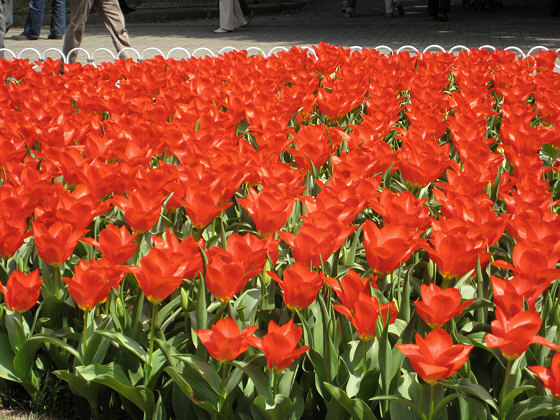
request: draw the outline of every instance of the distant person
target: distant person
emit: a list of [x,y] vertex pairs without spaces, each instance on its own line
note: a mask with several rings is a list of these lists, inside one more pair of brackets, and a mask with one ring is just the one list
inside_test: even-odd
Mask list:
[[252,18],[253,13],[245,3],[244,7],[249,11],[247,16],[249,20],[245,16],[240,3],[240,0],[219,0],[219,15],[220,27],[213,32],[218,33],[226,33],[247,26]]
[[450,0],[428,0],[428,14],[432,17],[444,22],[449,20],[448,14],[450,9]]
[[[63,46],[63,52],[66,57],[71,50],[80,46],[82,41],[85,24],[88,16],[93,7],[100,16],[110,35],[113,43],[118,53],[122,50],[131,46],[125,24],[124,16],[117,0],[71,0],[70,5],[70,19],[64,39]],[[126,50],[119,56],[123,59],[134,58],[133,51]],[[68,58],[71,63],[75,62],[77,53],[73,53]]]
[[[384,0],[386,16],[392,18],[398,13],[398,16],[404,16],[405,13],[402,0]],[[346,0],[343,2],[342,13],[347,17],[351,17],[355,10],[356,4],[356,0]]]
[[[38,39],[41,31],[46,4],[46,0],[30,0],[28,13],[23,32],[12,37],[13,40],[34,40]],[[62,39],[65,31],[66,23],[66,0],[52,0],[52,12],[50,26],[50,32],[47,39]]]
[[[11,26],[13,22],[13,7],[12,0],[2,0],[0,3],[0,48],[4,48],[4,41],[5,35],[8,30]],[[0,50],[0,58],[4,58],[4,52]]]

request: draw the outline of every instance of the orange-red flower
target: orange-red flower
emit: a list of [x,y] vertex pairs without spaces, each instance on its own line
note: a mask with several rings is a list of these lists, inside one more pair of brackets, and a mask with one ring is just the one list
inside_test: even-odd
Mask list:
[[18,312],[24,312],[32,308],[36,303],[40,294],[40,288],[43,282],[39,275],[39,271],[35,270],[28,274],[25,274],[18,270],[14,270],[10,275],[5,286],[0,282],[0,291],[4,296],[4,300],[7,306],[12,310]]
[[376,281],[377,279],[374,275],[370,278],[363,278],[357,273],[354,270],[350,269],[347,274],[340,279],[340,283],[336,279],[329,277],[325,277],[324,281],[334,290],[342,305],[350,311],[353,311],[355,302],[357,303],[360,293],[370,294],[370,285],[377,289]]
[[291,320],[285,324],[279,327],[274,321],[270,321],[267,334],[261,339],[254,337],[248,337],[250,344],[264,352],[267,359],[268,367],[278,372],[289,367],[293,362],[297,358],[307,351],[311,347],[307,346],[297,347],[303,331],[301,327],[295,327],[293,320]]
[[536,335],[540,329],[542,321],[537,311],[529,310],[520,312],[508,318],[500,307],[497,307],[495,313],[497,319],[491,322],[492,329],[492,333],[486,335],[486,341],[487,347],[492,348],[497,347],[507,359],[515,359],[521,356],[528,348],[530,344],[541,344],[557,351],[560,350],[560,346],[550,342],[544,338]]
[[121,269],[115,267],[110,261],[102,260],[94,260],[90,262],[81,260],[74,270],[74,274],[71,278],[66,276],[64,279],[68,286],[68,290],[73,299],[80,308],[85,311],[93,309],[97,305],[106,301],[111,288],[117,288],[124,275]]
[[463,310],[474,302],[474,300],[468,300],[462,303],[460,291],[452,287],[447,289],[443,289],[432,283],[429,286],[421,285],[421,293],[422,301],[415,302],[418,315],[432,328],[436,329],[442,326],[453,318],[462,314]]
[[131,229],[137,232],[148,232],[156,223],[160,216],[163,199],[159,194],[143,189],[137,189],[130,193],[128,197],[120,196],[113,197],[112,202],[124,212],[125,219]]
[[528,368],[536,375],[540,378],[546,388],[548,388],[551,392],[556,398],[560,398],[560,353],[557,353],[553,356],[550,368],[546,368],[541,366],[529,366]]
[[34,239],[36,244],[37,251],[40,257],[49,265],[58,266],[64,263],[73,252],[80,238],[85,235],[88,231],[87,229],[81,230],[75,230],[71,224],[60,221],[56,222],[48,228],[40,222],[32,221]]
[[363,226],[364,242],[364,247],[366,252],[366,256],[369,266],[379,275],[383,276],[390,273],[410,258],[411,254],[419,248],[422,241],[419,238],[421,232],[413,230],[408,226],[404,225],[389,224],[380,229],[373,221],[367,220]]
[[294,309],[301,310],[310,305],[315,299],[322,284],[323,276],[320,272],[310,271],[308,265],[300,262],[297,262],[292,265],[283,271],[282,279],[275,273],[271,271],[267,272],[279,285],[283,292],[283,298],[286,305],[290,310]]
[[253,335],[257,328],[257,326],[246,327],[242,332],[235,321],[229,317],[218,320],[210,329],[201,329],[195,332],[212,357],[217,360],[222,362],[227,361],[232,361],[248,349],[250,345],[247,338]]
[[451,337],[444,329],[434,329],[424,339],[416,333],[416,344],[397,344],[397,348],[408,358],[413,368],[424,381],[434,384],[439,380],[446,379],[455,373],[461,368],[468,358],[470,352],[474,346],[472,345],[454,345]]
[[134,254],[138,246],[135,242],[138,233],[130,234],[125,225],[118,229],[114,224],[110,224],[100,232],[98,241],[92,238],[84,238],[80,241],[94,246],[102,252],[104,258],[112,261],[116,264],[125,264]]
[[366,341],[375,338],[376,334],[377,319],[381,316],[383,324],[390,324],[394,323],[398,315],[396,306],[394,302],[390,302],[386,304],[382,304],[374,297],[362,292],[358,294],[358,299],[353,303],[353,307],[349,307],[342,305],[333,305],[334,309],[347,317],[355,328],[360,339]]
[[206,268],[205,284],[212,295],[223,302],[229,301],[232,297],[243,289],[249,279],[245,275],[245,270],[242,264],[236,261],[228,261],[229,258],[223,258],[218,254],[210,256],[208,264]]

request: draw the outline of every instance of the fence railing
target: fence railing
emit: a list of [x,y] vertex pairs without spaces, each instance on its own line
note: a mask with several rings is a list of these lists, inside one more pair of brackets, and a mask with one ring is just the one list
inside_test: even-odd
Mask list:
[[[159,55],[167,59],[188,59],[207,55],[214,56],[240,50],[230,46],[220,49],[217,53],[208,48],[202,47],[190,52],[186,49],[181,47],[176,47],[165,53],[159,48],[152,47],[145,49],[141,52],[133,48],[125,48],[117,54],[106,48],[98,48],[91,53],[83,48],[77,48],[70,51],[68,55],[74,52],[86,55],[86,63],[96,65],[96,56],[102,53],[108,55],[112,61],[119,58],[126,51],[130,51],[136,55],[136,61],[142,61]],[[447,50],[442,46],[434,44],[428,46],[421,50],[411,45],[404,45],[395,50],[389,46],[381,45],[373,49],[390,54],[407,52],[415,54],[430,52],[457,53],[464,51],[468,52],[474,49],[485,49],[491,51],[498,51],[498,49],[490,45],[483,45],[477,48],[471,48],[461,45],[453,46]],[[69,56],[65,56],[61,50],[56,48],[48,48],[42,52],[34,48],[24,48],[17,54],[8,48],[1,48],[0,52],[4,52],[5,59],[19,59],[37,57],[37,61],[43,61],[48,57],[56,59],[60,58],[67,64]],[[521,60],[542,51],[548,51],[548,47],[536,46],[530,49],[526,53],[518,47],[510,46],[503,50],[514,52]],[[266,57],[274,55],[282,51],[288,51],[290,47],[280,46],[275,46],[267,53],[259,47],[250,47],[243,50],[252,55],[262,55]],[[313,47],[303,46],[308,53],[316,57]],[[365,47],[352,46],[351,51],[361,51]],[[555,69],[560,70],[560,64],[557,60],[555,64]],[[99,60],[98,62],[104,62],[109,60]],[[560,48],[554,51],[560,53]]]

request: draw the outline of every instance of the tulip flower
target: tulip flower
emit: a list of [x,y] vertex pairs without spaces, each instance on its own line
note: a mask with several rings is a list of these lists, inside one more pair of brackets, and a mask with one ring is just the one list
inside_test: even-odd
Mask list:
[[132,230],[139,232],[147,232],[158,222],[161,212],[161,207],[163,200],[162,196],[151,191],[141,189],[137,189],[130,193],[128,197],[120,196],[113,197],[112,201],[114,205],[122,210],[126,221]]
[[363,226],[364,240],[364,246],[368,263],[375,273],[381,276],[384,276],[390,273],[410,258],[411,254],[419,248],[422,242],[419,238],[421,232],[414,231],[409,227],[405,225],[397,225],[393,224],[387,225],[380,229],[373,221],[367,220]]
[[187,267],[185,262],[177,259],[175,253],[160,249],[153,248],[140,260],[140,267],[136,266],[127,267],[128,271],[132,272],[135,276],[140,287],[149,301],[156,305],[165,299],[180,286],[184,278]]
[[114,224],[110,224],[100,232],[98,241],[92,238],[84,238],[80,241],[94,246],[102,252],[104,258],[106,258],[112,261],[116,264],[125,264],[134,254],[138,246],[138,244],[134,242],[138,233],[130,234],[125,225],[118,228]]
[[26,237],[30,235],[30,232],[26,232],[27,222],[25,218],[19,217],[5,217],[5,216],[0,219],[0,257],[7,259],[11,257],[22,245]]
[[283,292],[283,298],[286,305],[290,310],[301,310],[307,307],[316,299],[317,293],[321,287],[323,282],[323,274],[314,271],[310,271],[308,265],[300,262],[297,262],[283,271],[283,279],[280,279],[276,273],[269,271],[267,272],[279,285]]
[[40,294],[40,289],[43,281],[39,276],[39,271],[35,270],[28,274],[25,274],[18,270],[14,270],[9,277],[5,286],[0,282],[0,291],[4,296],[4,300],[7,307],[16,312],[24,312],[32,308],[36,303]]
[[117,288],[124,275],[121,269],[115,269],[115,267],[110,261],[104,260],[96,260],[89,262],[83,260],[75,267],[73,276],[63,278],[67,284],[69,293],[80,309],[84,311],[89,311],[99,304],[107,300],[111,288]]
[[377,278],[373,276],[370,278],[361,278],[354,270],[350,269],[347,274],[340,279],[340,283],[336,279],[329,277],[324,278],[325,282],[334,290],[342,305],[350,311],[354,310],[354,303],[358,300],[360,293],[370,294],[370,284],[376,288],[376,283]]
[[365,293],[361,292],[352,309],[342,305],[333,305],[334,309],[347,317],[355,328],[361,340],[366,341],[375,338],[378,318],[381,316],[382,322],[390,324],[394,323],[398,315],[396,306],[394,302],[390,302],[386,304],[381,304],[376,298]]
[[49,227],[39,222],[32,221],[34,239],[36,244],[37,251],[40,257],[49,265],[58,266],[62,265],[70,256],[73,252],[80,238],[85,235],[88,231],[87,229],[81,230],[76,230],[68,223],[58,221]]
[[560,353],[557,353],[553,356],[550,368],[546,368],[541,366],[529,366],[528,368],[536,375],[540,378],[546,388],[550,390],[554,397],[560,398]]
[[209,259],[209,262],[206,268],[206,274],[205,278],[206,286],[213,296],[223,302],[229,301],[232,297],[243,289],[249,279],[245,275],[245,271],[242,265],[238,262],[229,262],[218,256]]
[[421,293],[422,301],[415,302],[418,315],[433,329],[439,328],[452,319],[462,314],[463,310],[474,302],[474,300],[468,300],[462,303],[460,291],[454,288],[443,289],[432,283],[429,286],[421,285]]
[[250,345],[247,338],[253,335],[258,326],[253,326],[246,328],[241,332],[235,321],[229,317],[218,320],[210,329],[201,329],[195,332],[212,357],[220,362],[231,361],[247,350]]
[[397,348],[408,358],[413,368],[423,380],[430,384],[434,384],[439,380],[446,379],[455,373],[461,368],[468,358],[470,352],[474,346],[472,345],[454,345],[451,337],[444,329],[434,329],[424,339],[416,333],[416,344],[396,344]]
[[491,322],[492,333],[486,335],[486,341],[487,347],[492,348],[497,347],[508,360],[518,359],[528,348],[532,344],[539,344],[544,345],[556,351],[560,350],[560,346],[550,342],[544,338],[536,335],[540,329],[542,321],[537,311],[529,310],[520,312],[508,318],[500,307],[497,307],[495,313],[497,319]]
[[261,339],[254,337],[247,338],[251,345],[263,351],[267,359],[267,363],[268,367],[276,372],[282,371],[290,366],[293,362],[296,359],[310,348],[309,346],[304,346],[297,348],[298,343],[302,335],[303,330],[299,327],[296,327],[292,319],[289,322],[279,327],[273,320],[269,322],[267,334]]

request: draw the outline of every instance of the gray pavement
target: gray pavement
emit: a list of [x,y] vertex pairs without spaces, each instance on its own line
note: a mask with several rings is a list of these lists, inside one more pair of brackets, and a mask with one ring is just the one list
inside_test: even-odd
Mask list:
[[[525,52],[536,46],[543,46],[549,49],[560,49],[560,16],[551,16],[548,12],[548,1],[503,0],[503,8],[490,12],[472,10],[463,6],[460,0],[453,0],[448,23],[431,20],[427,14],[426,0],[404,0],[406,15],[402,17],[386,18],[382,0],[358,1],[356,13],[349,19],[340,12],[342,0],[315,0],[307,3],[291,3],[292,7],[304,6],[293,11],[287,2],[283,10],[271,9],[259,4],[255,5],[256,16],[248,27],[232,32],[218,35],[212,31],[219,26],[217,17],[167,22],[127,23],[127,27],[134,48],[147,58],[156,54],[155,47],[166,55],[175,48],[182,48],[191,53],[202,47],[217,53],[225,47],[240,49],[256,47],[267,53],[274,47],[307,46],[317,45],[321,41],[346,47],[358,46],[369,48],[385,45],[395,50],[404,45],[411,45],[420,50],[437,43],[447,50],[457,44],[476,49],[483,45],[491,45],[499,49],[515,45]],[[57,57],[56,51],[44,52],[51,48],[61,49],[63,41],[47,40],[48,28],[44,28],[40,39],[33,41],[17,41],[6,39],[5,46],[21,56],[36,59],[36,55],[30,50],[22,52],[25,48],[34,48],[46,56]],[[90,52],[102,48],[115,52],[109,36],[103,25],[91,22],[87,25],[82,47]],[[110,60],[111,56],[102,50],[95,54],[95,62]],[[15,27],[10,30],[8,36],[20,33],[23,28]],[[180,58],[186,56],[182,51],[176,50],[171,57]],[[216,10],[211,10],[208,15],[217,16]],[[199,50],[196,55],[204,55],[205,51]],[[133,20],[142,20],[140,15]],[[137,12],[145,14],[150,11]]]

